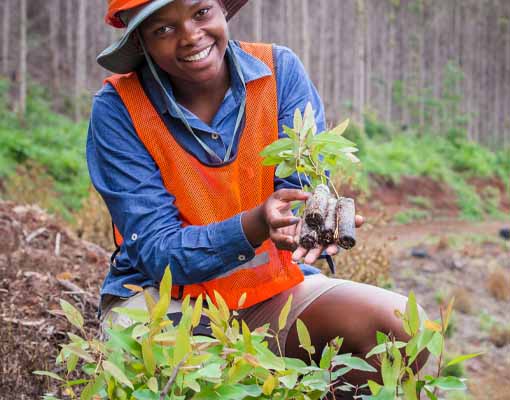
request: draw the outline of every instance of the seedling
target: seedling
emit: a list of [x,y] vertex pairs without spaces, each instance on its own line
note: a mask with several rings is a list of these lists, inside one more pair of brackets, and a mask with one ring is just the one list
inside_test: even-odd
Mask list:
[[342,135],[348,126],[349,119],[332,129],[318,134],[312,106],[308,103],[303,114],[297,109],[294,115],[294,128],[283,127],[288,137],[276,141],[265,148],[260,155],[264,157],[263,165],[277,165],[276,175],[281,178],[285,178],[297,172],[302,189],[313,193],[305,206],[298,209],[298,215],[303,217],[302,227],[300,237],[300,245],[306,249],[310,249],[335,243],[346,249],[352,248],[355,244],[355,208],[353,199],[341,197],[333,184],[327,171],[333,171],[338,169],[347,162],[352,163],[358,163],[359,159],[353,154],[359,150],[354,143],[346,139]]

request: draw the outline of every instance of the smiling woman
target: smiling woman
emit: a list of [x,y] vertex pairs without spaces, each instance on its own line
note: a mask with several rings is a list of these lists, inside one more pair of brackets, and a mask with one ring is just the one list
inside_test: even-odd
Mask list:
[[[288,318],[290,328],[280,332],[279,340],[286,355],[307,358],[307,353],[300,349],[295,323],[299,317],[309,326],[313,344],[319,351],[334,336],[344,337],[343,351],[364,355],[376,343],[376,331],[394,334],[396,340],[406,340],[407,336],[393,310],[405,308],[406,297],[375,287],[326,277],[312,266],[323,250],[330,256],[338,252],[336,245],[309,251],[297,245],[299,219],[291,213],[291,202],[308,200],[309,195],[300,189],[306,177],[294,174],[284,179],[276,177],[274,167],[263,166],[260,152],[269,144],[285,136],[283,125],[292,126],[296,107],[303,112],[308,102],[312,104],[319,133],[325,130],[324,110],[320,97],[299,60],[291,50],[281,46],[256,43],[240,43],[229,39],[227,20],[247,1],[185,0],[112,0],[105,20],[111,25],[125,28],[123,36],[98,56],[98,63],[114,73],[94,98],[87,145],[87,160],[92,181],[106,203],[115,225],[116,250],[101,292],[102,324],[118,317],[111,310],[116,306],[139,307],[139,300],[126,284],[157,289],[167,265],[171,268],[173,280],[172,294],[178,307],[184,297],[220,293],[230,307],[252,328],[268,323],[275,329],[278,325],[278,312],[292,293],[293,308]],[[348,377],[353,384],[365,383],[367,378],[380,381],[380,377],[353,371]],[[276,343],[273,339],[268,345],[276,352]],[[423,357],[414,365],[418,369],[424,361]],[[361,226],[363,219],[357,216],[357,225]],[[295,263],[303,257],[306,264]]]

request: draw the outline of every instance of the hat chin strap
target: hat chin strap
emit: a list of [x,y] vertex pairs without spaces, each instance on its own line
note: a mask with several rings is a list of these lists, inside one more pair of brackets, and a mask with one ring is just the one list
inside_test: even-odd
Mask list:
[[[246,96],[243,97],[237,118],[231,142],[228,147],[227,151],[223,160],[204,142],[196,135],[180,108],[172,96],[167,91],[162,82],[154,65],[152,58],[148,53],[141,35],[138,29],[135,30],[136,34],[144,55],[152,75],[169,101],[171,106],[177,114],[179,118],[189,132],[193,136],[208,155],[219,162],[225,163],[229,160],[238,129],[239,129],[245,111],[246,101]],[[238,74],[246,91],[245,80],[238,61],[233,52],[231,52],[233,60],[233,63]],[[229,41],[229,47],[231,46]]]

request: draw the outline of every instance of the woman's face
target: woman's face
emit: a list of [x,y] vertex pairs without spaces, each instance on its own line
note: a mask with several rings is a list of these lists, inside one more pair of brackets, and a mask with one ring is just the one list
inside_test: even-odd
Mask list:
[[224,66],[224,58],[228,40],[228,30],[223,8],[217,0],[176,0],[152,15],[140,26],[140,32],[149,53],[155,62],[175,80],[197,83],[206,82],[222,76],[221,73]]

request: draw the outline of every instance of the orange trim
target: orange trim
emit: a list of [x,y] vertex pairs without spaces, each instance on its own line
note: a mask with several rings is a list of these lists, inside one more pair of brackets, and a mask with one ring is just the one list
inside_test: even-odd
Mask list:
[[125,25],[118,16],[119,12],[135,8],[149,2],[150,0],[110,0],[108,6],[108,10],[105,19],[106,23],[118,28],[122,28],[126,26]]

